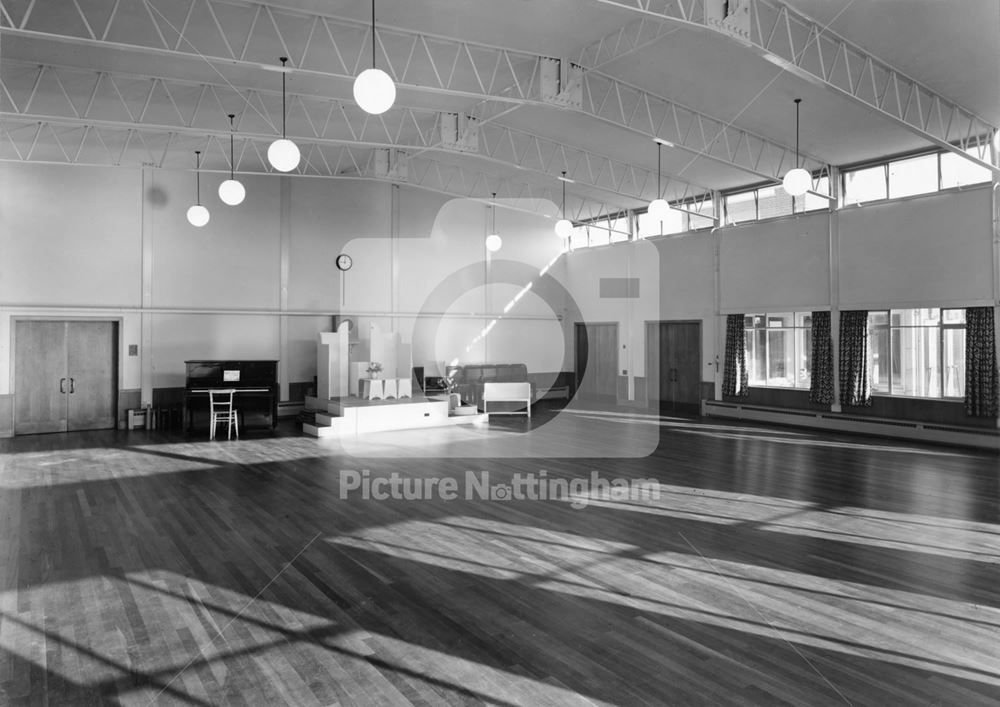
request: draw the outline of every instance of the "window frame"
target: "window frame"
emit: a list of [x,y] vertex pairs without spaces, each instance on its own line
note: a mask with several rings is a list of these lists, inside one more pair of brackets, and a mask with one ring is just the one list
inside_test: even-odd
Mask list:
[[[966,330],[967,325],[965,321],[944,323],[944,314],[945,310],[965,310],[961,307],[911,307],[893,309],[876,309],[868,310],[868,335],[870,341],[873,330],[884,329],[888,335],[886,339],[888,343],[889,373],[887,377],[888,387],[887,391],[875,391],[873,382],[871,395],[876,396],[920,400],[940,400],[950,402],[964,401],[964,395],[956,396],[945,395],[946,385],[946,367],[944,361],[946,331]],[[893,392],[892,354],[894,330],[911,329],[932,329],[936,329],[937,360],[939,361],[937,382],[939,394],[934,396],[911,395]],[[913,309],[937,310],[937,325],[892,325],[892,312],[900,312]],[[872,314],[885,314],[886,324],[871,325]],[[874,373],[871,364],[873,352],[869,344],[868,366],[870,375]]]
[[[748,332],[753,332],[754,347],[759,332],[763,332],[764,360],[764,383],[756,383],[748,377],[748,387],[782,390],[792,390],[807,391],[811,389],[812,371],[811,341],[812,325],[812,311],[803,311],[787,310],[783,311],[751,312],[744,314],[744,353],[749,367],[754,360],[753,354],[747,347]],[[792,350],[791,357],[793,364],[792,385],[780,385],[770,384],[771,377],[769,374],[771,362],[770,349],[770,338],[767,334],[781,332],[792,338]],[[774,327],[768,325],[772,316],[790,315],[791,325]],[[802,385],[798,371],[798,363],[801,359],[809,363],[808,380]],[[746,327],[746,319],[759,317],[762,322],[761,326]],[[808,346],[808,351],[800,350],[800,340],[804,350]],[[809,337],[800,334],[800,332],[808,333]],[[804,323],[799,325],[800,320]]]

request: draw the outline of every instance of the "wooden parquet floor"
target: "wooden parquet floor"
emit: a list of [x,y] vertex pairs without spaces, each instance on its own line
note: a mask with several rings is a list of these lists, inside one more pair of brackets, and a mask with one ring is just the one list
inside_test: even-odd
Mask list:
[[[450,438],[425,431],[424,446],[441,454],[351,457],[337,444],[300,436],[290,422],[273,435],[214,441],[158,431],[76,433],[0,439],[0,703],[15,705],[566,705],[1000,705],[1000,463],[996,454],[729,423],[612,415],[574,422],[579,449],[616,445],[639,422],[655,429],[660,444],[649,457],[465,457],[446,454]],[[492,429],[516,440],[547,422],[541,413],[533,421],[507,417]],[[633,495],[600,486],[601,479],[632,483]],[[348,481],[381,494],[427,498],[368,498]],[[548,501],[529,497],[543,485],[557,497]],[[476,495],[489,486],[495,499]]]

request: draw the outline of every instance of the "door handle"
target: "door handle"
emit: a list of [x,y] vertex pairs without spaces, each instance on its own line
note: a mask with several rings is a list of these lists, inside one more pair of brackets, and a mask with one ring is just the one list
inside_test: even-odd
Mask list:
[[72,377],[68,380],[70,381],[70,386],[69,393],[72,394],[75,392],[75,381]]
[[65,394],[66,392],[65,386],[66,378],[61,378],[60,381],[60,393],[61,393]]

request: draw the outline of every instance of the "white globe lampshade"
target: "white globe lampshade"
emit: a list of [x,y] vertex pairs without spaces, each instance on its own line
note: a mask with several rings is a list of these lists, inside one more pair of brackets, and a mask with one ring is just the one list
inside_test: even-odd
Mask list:
[[800,196],[806,193],[809,189],[811,185],[811,175],[805,169],[799,168],[795,168],[786,173],[783,179],[783,188],[790,196]]
[[287,138],[282,138],[272,142],[267,151],[268,160],[275,169],[282,172],[290,172],[298,166],[300,159],[300,151],[296,144]]
[[209,222],[210,216],[208,209],[205,206],[198,204],[191,206],[187,212],[187,218],[190,224],[196,227],[201,227],[205,225]]
[[233,206],[240,204],[245,198],[246,192],[242,183],[234,179],[228,179],[221,183],[218,190],[219,197],[225,204]]
[[668,202],[663,199],[657,198],[650,202],[649,206],[647,208],[648,215],[655,221],[662,221],[667,220],[670,209]]
[[396,94],[396,88],[390,76],[380,69],[371,68],[363,71],[356,77],[353,87],[353,94],[356,102],[367,113],[377,115],[385,112],[393,105]]
[[563,218],[556,222],[555,227],[555,232],[556,236],[564,240],[569,239],[573,233],[573,223],[567,219]]
[[500,236],[496,234],[490,234],[485,240],[485,247],[490,252],[496,252],[500,250],[502,246],[502,240]]

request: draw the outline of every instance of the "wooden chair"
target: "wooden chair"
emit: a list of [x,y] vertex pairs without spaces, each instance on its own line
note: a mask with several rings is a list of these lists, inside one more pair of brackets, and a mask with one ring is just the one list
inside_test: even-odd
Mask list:
[[214,439],[217,425],[221,423],[228,423],[227,439],[232,439],[232,434],[235,428],[236,438],[239,439],[238,420],[238,413],[234,404],[235,389],[218,389],[209,391],[211,417],[210,422],[210,439]]

